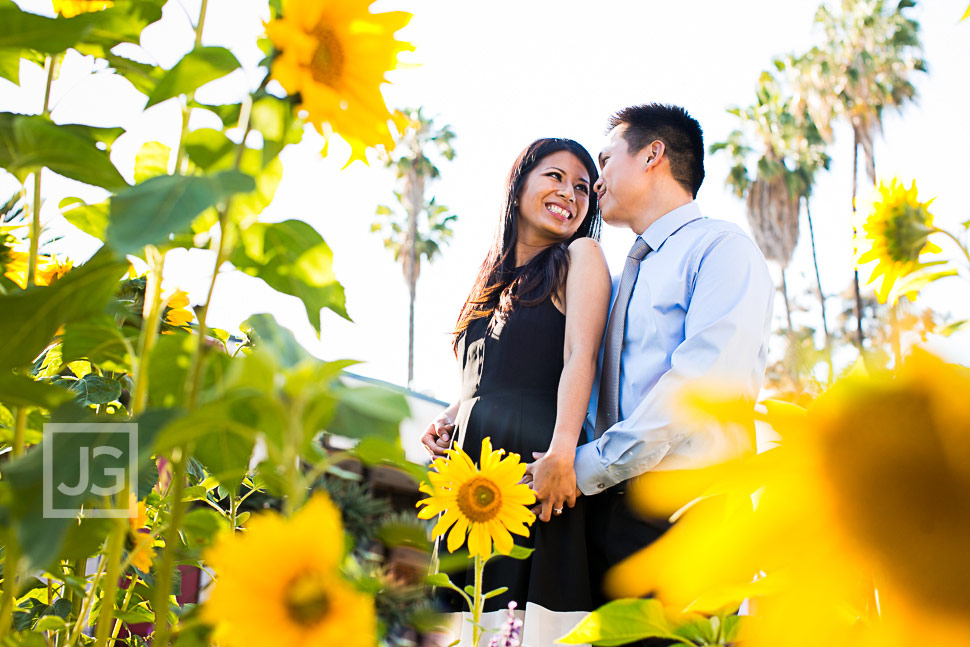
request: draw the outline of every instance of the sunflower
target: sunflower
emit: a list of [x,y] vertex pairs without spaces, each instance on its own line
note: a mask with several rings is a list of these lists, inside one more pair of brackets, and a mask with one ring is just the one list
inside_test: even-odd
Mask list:
[[774,422],[783,439],[781,445],[759,455],[733,463],[696,471],[649,473],[641,478],[634,497],[647,509],[669,508],[668,499],[697,500],[661,539],[615,568],[607,583],[614,595],[635,596],[651,592],[675,607],[711,612],[749,596],[756,612],[746,621],[742,640],[748,647],[837,645],[894,647],[915,644],[959,644],[970,631],[970,552],[970,427],[970,370],[917,351],[896,374],[845,377],[800,415],[787,412],[781,424]]
[[864,234],[858,260],[860,264],[877,261],[869,280],[869,284],[881,277],[881,283],[876,295],[881,304],[890,300],[896,280],[921,268],[920,255],[940,252],[940,248],[927,239],[936,230],[932,225],[933,215],[927,210],[932,201],[919,202],[915,180],[908,190],[899,180],[894,178],[888,186],[880,181],[876,197],[863,226]]
[[66,18],[74,17],[82,13],[101,11],[114,5],[113,0],[52,0],[54,11],[58,14]]
[[385,73],[396,68],[398,52],[414,50],[410,43],[396,40],[393,35],[408,23],[412,14],[401,12],[370,13],[368,9],[373,0],[289,0],[284,6],[284,16],[267,24],[267,34],[279,53],[272,64],[271,74],[290,95],[300,94],[301,108],[307,112],[307,119],[323,133],[326,122],[351,145],[352,152],[349,162],[359,159],[366,163],[365,148],[382,144],[389,149],[394,145],[388,122],[400,120],[388,110],[379,86],[386,81]]
[[373,647],[377,640],[377,620],[373,598],[357,591],[341,575],[338,568],[344,555],[345,538],[339,511],[326,495],[319,493],[289,519],[272,512],[252,517],[244,533],[228,533],[222,536],[204,556],[216,573],[216,586],[202,609],[203,618],[214,626],[218,644],[230,647],[279,644],[294,647],[337,645],[341,647]]
[[462,449],[448,449],[448,459],[438,458],[430,465],[435,471],[429,472],[430,485],[423,483],[419,489],[430,496],[418,502],[418,506],[426,506],[418,512],[418,518],[429,519],[443,512],[433,531],[434,539],[447,533],[447,546],[450,553],[456,550],[464,543],[467,532],[469,553],[486,558],[491,555],[493,542],[496,552],[508,555],[513,547],[512,533],[528,537],[529,531],[526,525],[534,522],[535,516],[528,508],[535,500],[534,492],[526,485],[517,483],[525,474],[525,465],[520,462],[517,454],[512,453],[502,458],[503,449],[492,450],[490,438],[483,439],[480,471]]
[[[36,268],[35,285],[46,286],[65,275],[73,266],[73,262],[69,259],[62,262],[51,256],[38,255]],[[29,256],[27,252],[7,248],[3,261],[4,275],[24,290],[27,286],[27,273]]]
[[167,307],[164,318],[166,323],[178,327],[186,327],[188,323],[192,321],[194,316],[192,312],[188,307],[190,302],[187,293],[181,290],[176,290],[167,301]]
[[129,530],[126,542],[126,547],[129,552],[130,563],[143,573],[148,573],[155,555],[153,547],[154,541],[146,528],[148,521],[146,505],[144,501],[138,501],[137,506],[137,513],[135,517],[129,518]]

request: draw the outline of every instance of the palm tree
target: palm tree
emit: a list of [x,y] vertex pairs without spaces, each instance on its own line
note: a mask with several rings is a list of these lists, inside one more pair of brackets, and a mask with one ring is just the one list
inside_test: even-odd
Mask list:
[[[759,80],[755,103],[744,109],[736,108],[728,110],[741,121],[741,128],[732,132],[726,141],[712,145],[712,153],[725,149],[734,162],[726,182],[737,196],[746,199],[748,217],[755,240],[768,259],[777,262],[781,268],[782,291],[785,302],[789,333],[793,330],[787,287],[786,270],[799,237],[800,200],[809,196],[818,169],[828,168],[829,158],[824,152],[824,143],[813,123],[804,112],[800,114],[793,108],[792,99],[785,92],[779,79],[770,72],[764,72]],[[748,163],[752,153],[759,153],[754,178],[750,177]],[[748,134],[756,140],[755,148],[748,144]],[[776,67],[783,71],[785,62],[777,61]],[[824,320],[824,301],[823,297],[823,326],[827,329]]]
[[409,315],[408,388],[413,388],[414,362],[414,318],[417,281],[419,277],[421,258],[432,261],[454,234],[452,228],[457,217],[427,194],[431,182],[441,175],[435,160],[453,160],[455,153],[453,146],[454,134],[449,125],[439,126],[423,115],[421,109],[402,111],[407,124],[396,141],[396,147],[385,157],[385,165],[395,171],[399,189],[394,193],[401,210],[385,205],[378,206],[376,214],[378,218],[372,225],[372,231],[383,234],[385,247],[393,252],[395,260],[401,262],[410,297]]
[[[822,5],[816,15],[816,23],[822,25],[826,41],[823,49],[815,48],[807,55],[804,70],[811,72],[804,78],[803,94],[815,97],[808,101],[814,121],[822,125],[822,133],[831,133],[830,122],[836,117],[845,119],[853,128],[854,152],[852,193],[852,211],[855,216],[858,178],[859,149],[863,152],[867,175],[874,186],[876,182],[874,139],[882,130],[882,117],[887,106],[899,110],[907,103],[916,99],[917,91],[911,80],[914,72],[926,72],[919,36],[919,22],[904,15],[903,11],[916,5],[914,0],[900,0],[892,8],[887,0],[841,0],[841,12],[835,13]],[[854,272],[858,348],[863,348],[862,302],[857,268]]]

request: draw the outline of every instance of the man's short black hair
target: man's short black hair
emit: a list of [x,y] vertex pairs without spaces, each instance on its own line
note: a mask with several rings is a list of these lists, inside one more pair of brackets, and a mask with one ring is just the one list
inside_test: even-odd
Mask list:
[[704,179],[703,159],[704,155],[703,134],[699,123],[687,113],[685,109],[677,106],[652,103],[625,108],[611,116],[609,130],[623,124],[627,126],[623,136],[631,154],[635,154],[657,139],[664,143],[673,178],[695,197]]

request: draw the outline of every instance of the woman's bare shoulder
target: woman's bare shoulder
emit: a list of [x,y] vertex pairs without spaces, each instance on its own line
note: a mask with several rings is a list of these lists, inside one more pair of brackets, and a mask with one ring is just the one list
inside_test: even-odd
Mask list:
[[593,268],[600,267],[606,269],[607,265],[604,253],[600,244],[592,238],[577,238],[569,244],[568,249],[571,263]]

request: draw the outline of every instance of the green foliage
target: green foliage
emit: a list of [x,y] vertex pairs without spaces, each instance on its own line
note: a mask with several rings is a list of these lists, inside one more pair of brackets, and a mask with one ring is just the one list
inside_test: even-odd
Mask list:
[[0,5],[0,49],[18,51],[25,48],[47,54],[59,53],[77,44],[90,30],[92,23],[87,17],[81,16],[71,19],[53,19],[23,11],[12,0],[1,0]]
[[710,617],[692,613],[673,616],[667,612],[660,601],[652,599],[623,599],[610,602],[589,614],[564,637],[558,641],[564,644],[591,644],[604,647],[623,644],[647,638],[664,639],[690,645],[705,646],[730,645],[735,643],[741,618],[727,611]]
[[139,184],[117,193],[111,200],[109,225],[106,234],[106,242],[120,253],[135,253],[145,245],[162,243],[172,234],[186,228],[200,212],[222,202],[234,194],[251,191],[255,186],[254,180],[249,176],[238,171],[224,171],[213,175],[201,176],[171,175],[152,177]]
[[191,93],[206,83],[220,78],[240,68],[239,62],[233,54],[224,47],[199,47],[188,53],[170,70],[163,75],[149,96],[146,107],[150,107],[168,99]]
[[[197,110],[218,116],[221,126],[191,130],[184,122],[177,148],[152,141],[142,144],[124,177],[108,156],[122,129],[53,123],[46,105],[39,115],[0,113],[0,166],[23,185],[2,210],[4,222],[24,223],[40,205],[25,198],[31,177],[44,169],[106,190],[110,195],[89,204],[75,196],[60,198],[60,211],[78,229],[104,243],[92,258],[24,290],[5,277],[0,283],[0,449],[9,454],[0,483],[0,520],[5,592],[16,583],[22,591],[0,615],[0,644],[110,644],[110,637],[90,638],[93,626],[155,622],[153,644],[167,645],[165,622],[176,623],[179,647],[209,644],[211,630],[192,607],[174,607],[168,595],[179,586],[178,563],[202,567],[204,554],[220,533],[239,530],[261,500],[291,513],[299,509],[314,483],[341,473],[338,461],[353,457],[364,465],[401,470],[417,482],[427,471],[406,461],[399,439],[400,422],[410,414],[404,396],[373,387],[351,388],[340,381],[351,360],[321,361],[309,354],[271,315],[255,315],[237,333],[210,329],[205,303],[185,327],[167,322],[160,278],[166,252],[176,247],[202,250],[304,303],[309,322],[322,335],[321,310],[326,308],[347,319],[344,291],[333,272],[333,251],[314,229],[302,221],[258,222],[282,179],[281,151],[301,140],[304,122],[293,109],[299,98],[268,95],[268,69],[259,70],[260,87],[221,106],[197,103],[194,91],[241,68],[235,54],[224,47],[198,46],[167,71],[134,60],[143,29],[161,18],[164,0],[120,0],[108,9],[55,20],[23,11],[9,0],[0,0],[0,76],[17,83],[22,60],[44,65],[51,84],[60,83],[60,57],[68,48],[93,57],[146,96],[145,109],[176,97],[185,104],[184,119]],[[147,507],[147,528],[157,551],[150,568],[130,563],[140,535],[124,520],[96,518],[91,511],[129,503],[82,488],[81,454],[94,446],[115,450],[138,465],[132,495]],[[388,505],[333,493],[351,527],[376,546],[375,538],[409,549],[425,549],[424,528],[386,524]],[[347,572],[358,570],[362,590],[389,591],[382,604],[385,627],[397,627],[427,600],[423,587],[398,587],[377,562],[354,566],[362,554],[347,560]],[[88,467],[93,486],[114,485],[108,456],[92,454]],[[0,276],[16,244],[39,243],[39,230],[20,242],[0,229]],[[43,435],[45,423],[99,423],[90,433]],[[70,511],[63,516],[44,515],[44,497],[49,477],[70,487],[53,495],[53,507]],[[104,423],[136,423],[136,455],[130,456],[129,438]],[[147,274],[133,278],[126,254],[146,261]],[[324,439],[338,435],[354,447],[335,454]],[[446,229],[451,218],[432,202],[431,215]],[[104,570],[84,573],[85,560],[97,556]],[[38,199],[50,199],[51,186],[43,182]],[[44,569],[48,584],[26,574]],[[269,50],[260,68],[267,68],[275,53]],[[45,472],[45,455],[58,457]],[[126,644],[145,644],[132,636]]]
[[118,129],[104,129],[75,125],[57,125],[47,117],[0,113],[0,165],[23,182],[29,174],[45,167],[69,178],[111,190],[117,189],[125,185],[125,181],[108,158],[107,148],[122,131]]
[[60,325],[85,319],[102,313],[113,293],[119,279],[128,264],[118,260],[110,253],[102,251],[83,265],[49,286],[0,296],[0,310],[6,314],[0,320],[0,339],[6,340],[0,347],[0,369],[20,367],[29,363],[45,348]]
[[321,236],[309,224],[296,220],[289,220],[279,223],[256,223],[241,232],[241,245],[230,260],[241,271],[261,279],[271,287],[280,292],[298,297],[304,304],[308,318],[316,331],[320,334],[320,310],[326,308],[347,319],[343,287],[337,282],[333,270],[333,254]]

